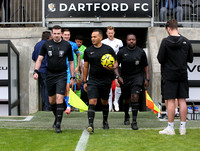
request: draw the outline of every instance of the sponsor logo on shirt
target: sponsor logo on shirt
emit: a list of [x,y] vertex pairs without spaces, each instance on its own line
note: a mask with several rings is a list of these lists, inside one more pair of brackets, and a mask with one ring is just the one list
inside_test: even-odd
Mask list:
[[124,54],[124,56],[127,56],[129,54]]
[[90,52],[91,55],[95,53],[94,52]]
[[183,44],[187,44],[185,40],[183,43]]

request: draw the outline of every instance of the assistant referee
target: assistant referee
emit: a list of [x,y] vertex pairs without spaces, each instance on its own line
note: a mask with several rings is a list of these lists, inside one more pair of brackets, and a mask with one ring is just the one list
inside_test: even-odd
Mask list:
[[[61,123],[64,109],[63,102],[63,98],[65,93],[67,77],[67,74],[66,69],[67,71],[66,58],[68,57],[70,68],[71,75],[74,75],[74,65],[71,45],[67,42],[61,39],[61,27],[56,25],[52,29],[52,40],[48,41],[43,45],[39,56],[36,62],[35,67],[34,74],[34,79],[37,80],[38,78],[38,71],[41,65],[41,63],[45,55],[47,55],[47,60],[48,64],[47,68],[48,72],[47,77],[47,86],[49,98],[49,101],[51,105],[51,108],[55,116],[55,119],[53,127],[54,127],[57,133],[63,132],[61,130]],[[74,83],[73,77],[71,77],[70,84],[73,85]]]
[[136,45],[136,36],[133,34],[128,34],[126,40],[127,46],[119,50],[117,57],[118,64],[122,63],[121,64],[121,76],[123,80],[123,83],[119,81],[121,83],[122,95],[123,99],[125,116],[124,125],[129,125],[130,123],[128,111],[129,109],[129,100],[131,101],[132,113],[132,120],[131,127],[133,130],[137,130],[138,128],[136,120],[139,107],[139,96],[142,89],[144,82],[144,86],[148,89],[149,83],[149,71],[147,59],[145,52],[140,48]]

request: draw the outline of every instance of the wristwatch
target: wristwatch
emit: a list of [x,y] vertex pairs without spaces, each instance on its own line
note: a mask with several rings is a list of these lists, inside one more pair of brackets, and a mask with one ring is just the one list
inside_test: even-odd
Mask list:
[[38,75],[39,71],[35,69],[33,73],[33,76],[36,72]]
[[145,80],[147,80],[149,82],[151,80],[146,78]]

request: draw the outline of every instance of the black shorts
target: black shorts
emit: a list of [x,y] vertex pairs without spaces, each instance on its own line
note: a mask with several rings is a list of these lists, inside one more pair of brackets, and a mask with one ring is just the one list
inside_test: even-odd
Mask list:
[[189,90],[188,81],[173,81],[163,80],[163,93],[162,91],[165,100],[172,99],[188,98],[189,96]]
[[136,76],[134,77],[129,78],[125,79],[124,77],[123,81],[124,79],[124,84],[121,86],[122,94],[123,99],[127,99],[131,97],[131,94],[136,94],[140,95],[140,93],[142,90],[142,89],[144,82],[144,78],[141,76]]
[[52,73],[48,72],[47,77],[47,82],[46,80],[47,84],[48,94],[50,96],[56,95],[54,94],[59,94],[64,95],[65,93],[66,88],[67,76],[67,72],[56,73]]
[[88,99],[92,99],[97,98],[97,99],[99,98],[104,100],[108,100],[111,86],[111,84],[103,84],[105,85],[99,84],[100,85],[96,84],[88,83],[87,86],[87,91]]

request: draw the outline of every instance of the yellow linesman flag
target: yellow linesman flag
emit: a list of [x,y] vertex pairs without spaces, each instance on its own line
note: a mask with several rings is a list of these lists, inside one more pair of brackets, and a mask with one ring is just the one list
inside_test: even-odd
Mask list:
[[155,114],[159,112],[160,114],[161,112],[157,106],[156,106],[147,92],[148,91],[145,91],[146,101],[146,106],[154,111]]
[[70,89],[69,96],[69,104],[76,108],[78,108],[80,112],[88,111],[88,106],[74,93],[72,89]]

